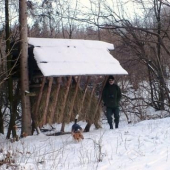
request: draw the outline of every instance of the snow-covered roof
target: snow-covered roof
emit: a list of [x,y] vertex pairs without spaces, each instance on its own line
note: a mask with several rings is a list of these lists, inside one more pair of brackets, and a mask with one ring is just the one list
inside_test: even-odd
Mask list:
[[107,75],[124,74],[128,74],[126,70],[123,69],[118,60],[115,59],[109,52],[109,50],[113,50],[114,48],[113,44],[108,43],[100,41],[89,40],[71,39],[62,39],[40,38],[32,38],[28,37],[28,44],[35,46],[33,51],[34,57],[37,62],[37,64],[44,76],[51,76],[55,77],[59,76],[78,75]]

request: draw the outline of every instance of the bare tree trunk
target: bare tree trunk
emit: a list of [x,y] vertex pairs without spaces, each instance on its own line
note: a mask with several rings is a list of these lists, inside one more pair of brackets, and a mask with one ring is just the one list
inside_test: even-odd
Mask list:
[[20,90],[19,84],[18,82],[15,92],[14,96],[13,94],[12,108],[11,112],[12,112],[10,119],[8,130],[7,135],[7,139],[11,138],[10,137],[11,132],[12,130],[12,137],[15,138],[16,138],[17,135],[16,130],[16,125],[15,121],[16,123],[17,112],[17,108],[20,98],[18,94],[19,94],[19,88]]
[[160,39],[161,33],[161,8],[162,4],[161,0],[159,3],[157,0],[154,0],[154,6],[157,22],[157,28],[158,38],[157,42],[158,40],[157,47],[157,60],[158,66],[159,82],[160,86],[159,90],[160,88],[159,95],[159,106],[160,110],[164,110],[164,91],[163,87],[164,87],[163,73],[162,69],[163,69],[162,63],[161,50],[161,37]]
[[0,133],[4,134],[4,127],[3,124],[4,126],[3,114],[1,110],[2,110],[2,106],[0,106]]
[[9,19],[9,15],[8,0],[6,0],[5,3],[5,18],[6,22],[5,26],[6,34],[6,47],[7,63],[7,68],[8,84],[8,96],[10,108],[10,120],[8,129],[7,138],[8,140],[10,137],[11,132],[12,130],[12,134],[14,138],[16,136],[16,132],[14,128],[13,127],[15,124],[16,117],[14,108],[13,95],[13,82],[11,74],[11,68],[12,70],[11,64],[11,60],[12,62],[10,51],[11,51],[10,42],[10,36]]
[[30,135],[32,134],[31,121],[31,116],[30,99],[28,95],[27,97],[25,91],[29,91],[29,87],[28,68],[28,51],[27,32],[27,7],[26,0],[19,0],[19,6],[20,12],[19,10],[20,24],[20,46],[21,54],[20,59],[21,83],[21,89],[22,107],[22,127],[21,136],[25,136]]

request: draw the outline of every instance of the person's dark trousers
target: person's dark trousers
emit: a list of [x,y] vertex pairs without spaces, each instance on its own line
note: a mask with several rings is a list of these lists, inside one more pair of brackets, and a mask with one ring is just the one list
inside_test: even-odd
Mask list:
[[115,128],[118,128],[119,122],[119,116],[120,118],[119,113],[119,108],[118,107],[114,108],[111,108],[107,107],[106,114],[107,119],[110,126],[110,129],[113,129],[112,115],[114,114],[114,116]]

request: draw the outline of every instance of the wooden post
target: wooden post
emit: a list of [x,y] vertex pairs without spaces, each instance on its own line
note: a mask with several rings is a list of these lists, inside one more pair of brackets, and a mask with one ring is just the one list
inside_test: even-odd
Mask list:
[[68,82],[67,81],[66,91],[64,96],[64,100],[63,101],[61,110],[62,120],[61,132],[64,132],[65,122],[65,116],[64,112],[67,99],[67,98],[69,91],[72,78],[72,76],[70,76]]
[[89,75],[85,84],[85,88],[82,100],[81,101],[80,107],[78,111],[78,114],[81,114],[81,110],[82,110],[85,98],[87,91],[88,87],[88,83],[89,83],[91,77]]
[[71,102],[71,105],[69,113],[70,118],[71,118],[74,105],[77,94],[78,90],[81,77],[82,76],[79,76],[76,84],[74,95]]
[[107,82],[108,78],[108,77],[107,75],[104,79],[103,84],[102,82],[102,87],[98,102],[98,103],[95,110],[94,114],[92,118],[93,121],[95,126],[97,129],[100,128],[100,124],[99,126],[98,122],[95,122],[96,116],[98,110],[100,105],[101,105],[102,99],[102,93],[105,86]]
[[41,125],[42,127],[45,123],[46,124],[47,117],[47,113],[49,102],[49,100],[51,92],[52,85],[53,81],[53,77],[50,77],[49,80],[48,89],[47,94],[45,107],[43,115],[42,123]]
[[[44,76],[43,79],[39,93],[36,105],[35,114],[35,119],[37,119],[38,110],[39,110],[40,103],[42,96],[43,89],[46,81],[46,79]],[[37,123],[37,122],[36,121],[36,123]]]
[[[39,93],[36,105],[35,112],[34,114],[33,112],[34,117],[33,115],[34,121],[33,119],[35,130],[36,128],[37,134],[39,134],[39,131],[37,126],[39,126],[37,120],[38,122],[37,117],[39,108],[41,99],[42,98],[42,94],[46,80],[46,77],[43,77],[43,79]],[[32,132],[33,134],[33,131]]]
[[[51,115],[50,116],[52,121],[54,118],[55,112],[55,111],[58,100],[58,97],[61,85],[61,77],[60,77],[58,78],[57,79],[57,88],[56,92],[54,96],[54,104],[52,108]],[[52,123],[54,122],[50,122]]]
[[[98,77],[97,80],[96,80],[94,85],[90,96],[90,100],[87,107],[86,111],[87,112],[88,112],[89,109],[91,105],[92,98],[94,94],[97,84],[98,80]],[[85,132],[89,132],[92,122],[91,120],[87,120],[88,123],[87,124],[84,130]],[[86,112],[86,115],[87,115],[87,114]]]

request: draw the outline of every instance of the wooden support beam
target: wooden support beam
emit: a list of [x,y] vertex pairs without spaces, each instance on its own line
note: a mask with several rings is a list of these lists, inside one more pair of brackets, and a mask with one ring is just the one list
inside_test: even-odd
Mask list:
[[[38,125],[39,127],[37,118],[38,116],[38,112],[40,104],[41,98],[42,98],[42,94],[46,79],[44,76],[43,79],[39,93],[36,105],[35,112],[33,114],[33,123],[35,128],[37,132],[37,134],[39,134]],[[33,131],[32,132],[33,134]]]
[[43,89],[45,84],[46,78],[47,77],[43,77],[43,79],[39,93],[38,98],[36,105],[35,114],[35,122],[38,123],[37,121],[37,117],[40,104],[40,103],[42,96]]
[[69,114],[69,120],[71,118],[72,114],[75,101],[77,94],[80,82],[81,76],[79,76],[77,82],[76,83],[75,90],[71,103],[70,110],[68,116]]
[[30,88],[37,88],[35,87],[39,88],[42,86],[39,84],[32,84],[31,83]]
[[[91,126],[92,122],[92,120],[88,118],[87,117],[87,113],[90,108],[92,99],[93,96],[97,85],[98,79],[97,77],[97,81],[96,79],[94,86],[93,84],[93,89],[92,89],[89,101],[88,105],[86,109],[85,117],[87,122],[88,122],[84,130],[86,132],[88,132]],[[92,116],[92,115],[91,114],[91,116]]]
[[88,104],[88,106],[86,108],[85,118],[87,118],[87,113],[90,108],[93,95],[94,95],[97,84],[99,78],[98,77],[94,84],[91,92],[90,97]]
[[62,123],[61,130],[59,131],[64,132],[65,124],[65,116],[64,112],[67,99],[69,91],[72,78],[72,76],[70,76],[67,82],[65,95],[64,96],[64,100],[63,100],[61,109]]
[[49,80],[48,89],[46,99],[45,107],[43,115],[43,119],[42,120],[41,125],[42,127],[45,123],[46,125],[47,118],[47,114],[49,102],[51,91],[53,81],[53,77],[50,77]]
[[25,91],[25,95],[28,96],[36,96],[36,93],[34,92]]
[[[61,85],[61,77],[60,77],[58,78],[57,79],[57,86],[56,93],[54,95],[54,103],[52,107],[51,115],[50,116],[51,120],[55,119],[54,118],[56,107],[58,100],[59,93]],[[51,123],[53,123],[52,121]]]
[[99,95],[100,93],[98,101],[94,114],[92,118],[92,122],[93,121],[95,126],[97,129],[101,127],[100,126],[98,123],[98,122],[95,121],[96,119],[99,120],[95,117],[97,117],[97,113],[99,109],[100,104],[101,106],[102,98],[102,93],[105,86],[107,82],[108,78],[108,76],[105,76],[104,80],[103,80],[101,92],[100,91]]
[[80,108],[79,106],[78,114],[81,114],[81,110],[82,110],[84,102],[88,88],[88,85],[91,78],[92,77],[88,76],[86,81],[85,86],[83,97],[81,101]]

